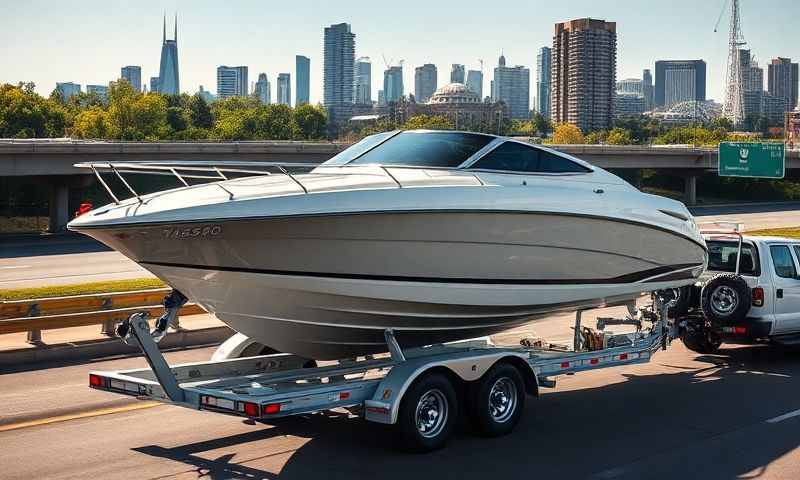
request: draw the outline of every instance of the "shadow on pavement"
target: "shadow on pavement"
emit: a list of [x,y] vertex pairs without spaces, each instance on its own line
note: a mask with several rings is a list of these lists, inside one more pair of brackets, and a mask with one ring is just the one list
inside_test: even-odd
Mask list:
[[[735,478],[752,471],[751,477],[764,474],[772,462],[800,446],[796,420],[770,425],[764,421],[800,407],[800,384],[794,377],[800,366],[800,355],[760,346],[724,350],[720,355],[697,357],[694,366],[660,366],[674,369],[674,373],[647,374],[647,368],[624,376],[625,381],[600,387],[547,393],[536,399],[529,397],[524,418],[512,435],[493,439],[476,438],[466,428],[454,437],[446,449],[421,456],[395,451],[390,428],[338,415],[316,415],[284,421],[269,429],[170,448],[151,445],[135,448],[137,452],[181,462],[196,469],[197,475],[212,478],[382,478],[474,478],[478,479],[505,478]],[[298,449],[281,449],[280,438],[285,435],[310,439]],[[277,475],[261,469],[280,455],[291,457],[276,467]]]
[[111,251],[111,249],[95,240],[80,234],[63,234],[53,235],[44,234],[40,235],[0,235],[0,259],[39,256],[87,253]]

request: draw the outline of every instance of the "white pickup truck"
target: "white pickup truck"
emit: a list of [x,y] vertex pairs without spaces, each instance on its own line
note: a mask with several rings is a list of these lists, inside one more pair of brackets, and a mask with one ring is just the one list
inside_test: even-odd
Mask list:
[[724,343],[749,343],[766,341],[783,344],[800,344],[800,241],[787,238],[743,235],[739,224],[716,224],[714,229],[701,228],[709,250],[709,261],[707,271],[694,286],[683,288],[674,313],[681,327],[681,338],[687,347],[700,353],[713,353]]

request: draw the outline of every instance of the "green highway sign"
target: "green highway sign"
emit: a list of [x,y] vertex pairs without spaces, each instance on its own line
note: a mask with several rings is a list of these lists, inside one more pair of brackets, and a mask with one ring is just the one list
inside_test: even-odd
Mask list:
[[718,172],[719,176],[781,179],[785,176],[785,152],[784,143],[721,142],[719,146],[719,156]]

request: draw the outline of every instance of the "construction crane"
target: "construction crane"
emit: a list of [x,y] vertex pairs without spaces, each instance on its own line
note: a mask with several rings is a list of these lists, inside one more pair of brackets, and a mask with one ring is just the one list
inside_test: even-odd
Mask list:
[[728,47],[729,51],[726,78],[726,92],[723,107],[723,116],[729,119],[737,128],[742,125],[745,117],[744,106],[744,90],[743,73],[740,58],[741,48],[746,45],[741,27],[741,12],[739,6],[740,0],[725,0],[722,12],[714,30],[716,32],[728,5],[731,4],[730,29]]
[[722,8],[715,25],[714,28],[714,33],[717,33],[718,31],[719,26],[728,6],[729,0],[725,0],[725,1]]
[[478,59],[478,60],[480,64],[480,70],[481,74],[483,74],[484,68],[484,60],[482,59]]

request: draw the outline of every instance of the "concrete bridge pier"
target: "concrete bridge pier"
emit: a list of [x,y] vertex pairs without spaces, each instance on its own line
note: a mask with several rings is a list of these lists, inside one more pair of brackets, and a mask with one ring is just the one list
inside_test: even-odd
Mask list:
[[89,175],[54,175],[48,177],[47,181],[49,189],[48,207],[49,209],[49,224],[48,231],[52,233],[58,233],[66,230],[66,225],[70,220],[72,216],[69,207],[70,191],[74,188],[80,188],[85,187],[91,184],[94,178]]
[[697,187],[696,189],[697,181],[697,175],[689,175],[684,178],[685,183],[684,192],[684,203],[688,205],[695,205],[697,202]]

